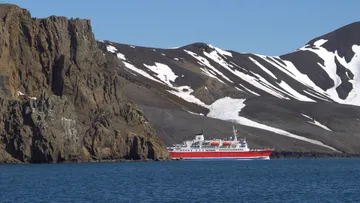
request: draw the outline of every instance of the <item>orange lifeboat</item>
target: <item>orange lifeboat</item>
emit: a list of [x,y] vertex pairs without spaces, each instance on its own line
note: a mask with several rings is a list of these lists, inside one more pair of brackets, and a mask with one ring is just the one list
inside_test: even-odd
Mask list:
[[227,146],[231,145],[231,141],[227,141],[223,142],[224,147],[225,146]]
[[219,144],[219,142],[218,141],[214,141],[210,143],[212,146],[218,146]]

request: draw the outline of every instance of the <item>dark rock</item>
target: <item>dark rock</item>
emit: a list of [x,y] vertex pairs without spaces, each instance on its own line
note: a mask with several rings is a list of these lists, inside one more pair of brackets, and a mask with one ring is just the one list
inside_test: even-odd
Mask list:
[[42,19],[31,18],[30,12],[13,5],[3,4],[0,8],[0,28],[0,75],[2,79],[0,87],[0,115],[2,119],[0,127],[0,162],[7,163],[27,162],[32,163],[53,163],[73,161],[78,162],[100,160],[133,159],[168,159],[168,154],[163,145],[150,125],[145,123],[146,119],[136,105],[128,102],[123,93],[123,80],[112,67],[107,65],[107,60],[101,50],[97,46],[89,20],[70,19],[54,16]]

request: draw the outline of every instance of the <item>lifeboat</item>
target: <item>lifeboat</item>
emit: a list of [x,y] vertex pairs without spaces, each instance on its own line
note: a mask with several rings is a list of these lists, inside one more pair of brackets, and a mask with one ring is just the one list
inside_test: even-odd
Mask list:
[[210,143],[212,146],[218,146],[219,144],[219,142],[218,141],[214,141]]
[[231,141],[226,141],[222,143],[224,144],[222,145],[226,146],[230,146],[232,144]]

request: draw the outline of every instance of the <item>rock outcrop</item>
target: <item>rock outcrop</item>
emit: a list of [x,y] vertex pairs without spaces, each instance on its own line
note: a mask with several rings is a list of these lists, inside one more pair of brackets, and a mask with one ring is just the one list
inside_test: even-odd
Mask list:
[[97,46],[89,20],[71,19],[53,16],[43,19],[32,18],[29,12],[16,6],[3,3],[0,7],[0,101],[0,163],[15,163],[19,162],[36,163],[54,163],[72,161],[93,161],[127,159],[139,160],[144,159],[166,159],[170,156],[145,117],[135,104],[127,100],[123,93],[123,80],[118,74],[114,67],[107,64],[107,59]]

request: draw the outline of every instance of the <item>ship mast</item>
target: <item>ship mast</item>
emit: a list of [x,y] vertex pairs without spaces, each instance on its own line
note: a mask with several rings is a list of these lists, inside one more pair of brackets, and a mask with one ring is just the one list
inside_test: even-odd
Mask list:
[[235,126],[232,126],[233,128],[234,140],[232,141],[237,141],[237,130],[233,127]]

